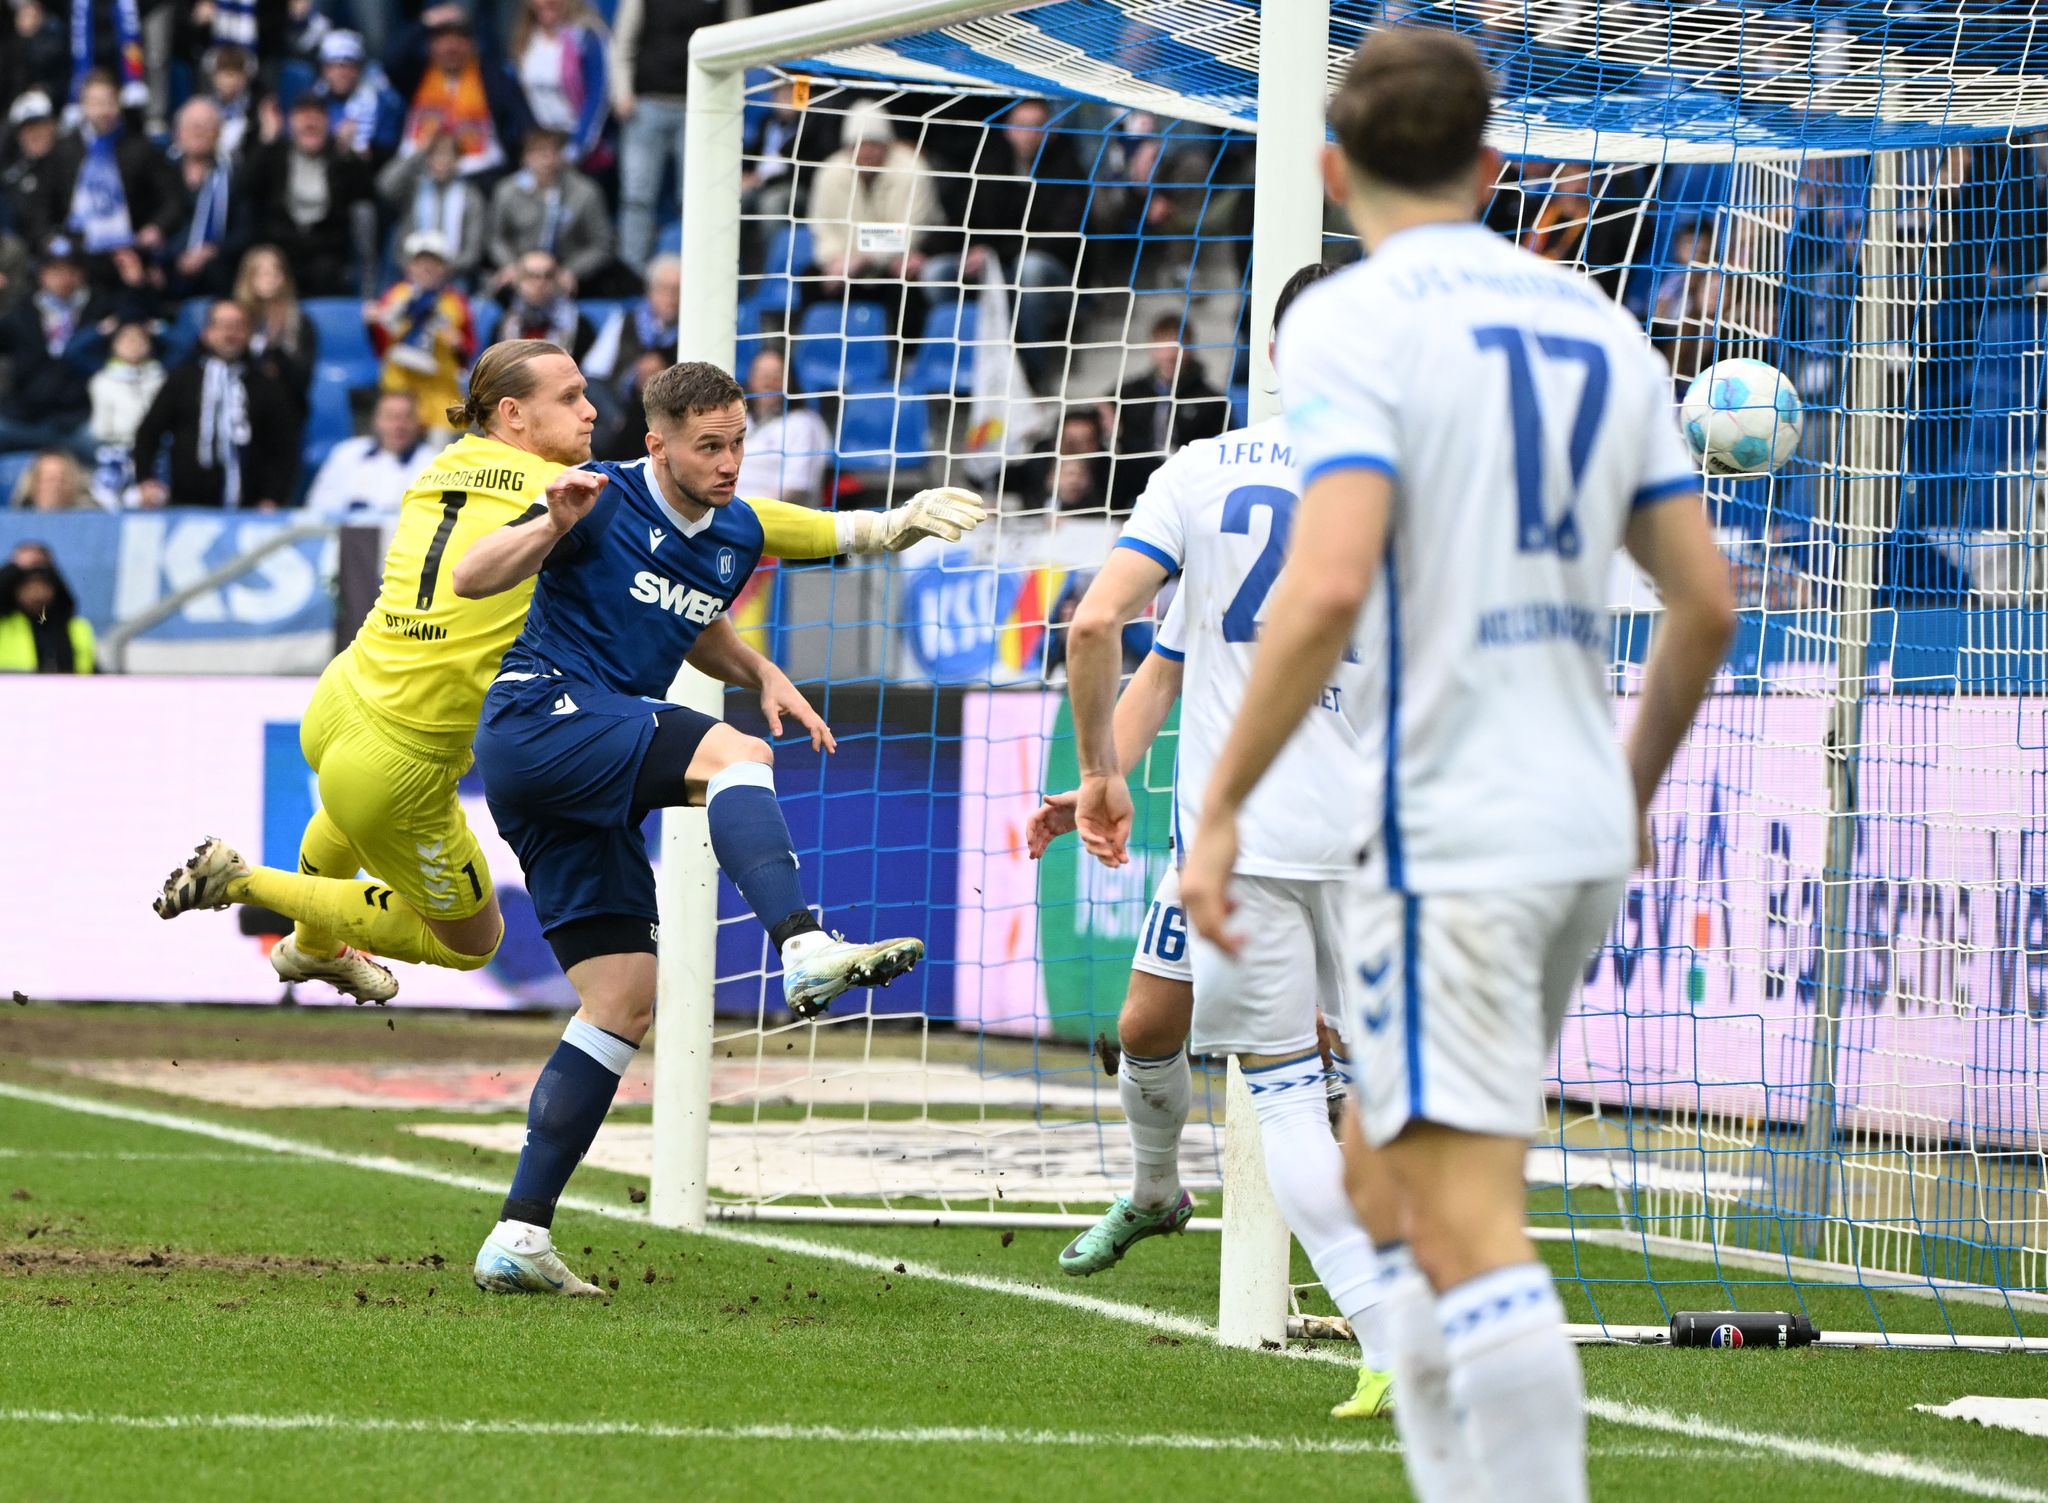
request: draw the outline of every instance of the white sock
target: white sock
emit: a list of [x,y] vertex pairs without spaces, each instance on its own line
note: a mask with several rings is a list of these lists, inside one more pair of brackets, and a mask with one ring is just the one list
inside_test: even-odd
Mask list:
[[1181,1134],[1190,1110],[1191,1091],[1190,1072],[1184,1050],[1160,1059],[1144,1058],[1122,1051],[1118,1074],[1119,1098],[1128,1123],[1136,1167],[1130,1199],[1141,1209],[1156,1210],[1172,1205],[1182,1193],[1178,1157]]
[[1564,1331],[1564,1311],[1546,1266],[1532,1262],[1492,1270],[1444,1292],[1437,1306],[1451,1368],[1450,1392],[1464,1420],[1466,1437],[1488,1494],[1524,1503],[1584,1503],[1588,1496],[1583,1388],[1580,1366]]
[[1435,1294],[1415,1264],[1405,1243],[1383,1246],[1378,1253],[1380,1300],[1372,1315],[1391,1356],[1395,1420],[1410,1484],[1419,1503],[1462,1503],[1487,1496],[1451,1396],[1451,1366],[1445,1347]]
[[1313,1052],[1298,1059],[1245,1071],[1259,1125],[1263,1157],[1269,1183],[1287,1226],[1300,1243],[1327,1294],[1358,1335],[1369,1366],[1384,1368],[1386,1352],[1374,1338],[1368,1313],[1378,1301],[1377,1270],[1371,1241],[1359,1224],[1345,1187],[1341,1152],[1330,1131],[1323,1065]]

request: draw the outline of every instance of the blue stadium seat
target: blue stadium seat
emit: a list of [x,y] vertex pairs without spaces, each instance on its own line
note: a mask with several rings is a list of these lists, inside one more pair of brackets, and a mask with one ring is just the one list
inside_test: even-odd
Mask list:
[[14,487],[35,458],[36,451],[30,450],[0,452],[0,509],[10,504]]
[[811,232],[805,224],[780,226],[771,240],[762,275],[752,278],[742,277],[741,302],[761,315],[786,311],[793,297],[792,279],[810,271],[815,263]]
[[497,327],[502,318],[503,309],[495,300],[483,295],[471,299],[472,318],[476,337],[476,348],[479,353],[492,342]]
[[334,444],[354,435],[354,420],[350,397],[351,389],[376,383],[376,364],[370,364],[366,378],[360,365],[330,361],[323,358],[316,364],[310,396],[309,412],[302,440],[302,467],[308,480]]
[[179,305],[177,312],[161,339],[163,363],[168,367],[176,364],[190,354],[197,345],[211,299],[197,296],[186,300]]
[[884,391],[846,397],[841,404],[838,448],[841,468],[855,472],[887,471],[893,466],[915,468],[925,464],[930,454],[928,401],[920,397]]
[[929,309],[911,369],[905,383],[905,390],[929,394],[951,393],[964,396],[972,389],[973,353],[969,347],[976,339],[980,306],[978,300],[937,303]]
[[671,216],[665,218],[656,243],[656,254],[679,255],[681,250],[681,226],[679,217]]
[[792,367],[797,391],[873,392],[889,383],[896,346],[888,334],[886,314],[879,304],[864,302],[816,303],[805,310],[792,343]]
[[322,363],[337,363],[354,368],[369,367],[373,377],[378,362],[364,322],[361,301],[348,298],[316,298],[304,300],[301,305],[319,338],[319,358]]

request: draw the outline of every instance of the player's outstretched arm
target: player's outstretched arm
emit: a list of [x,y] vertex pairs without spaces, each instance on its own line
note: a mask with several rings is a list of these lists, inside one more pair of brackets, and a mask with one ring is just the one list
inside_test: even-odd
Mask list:
[[1646,812],[1725,656],[1736,629],[1735,603],[1726,560],[1715,543],[1697,492],[1688,492],[1636,509],[1624,538],[1628,551],[1649,575],[1660,596],[1664,610],[1649,657],[1627,750],[1639,813],[1639,862],[1651,860]]
[[479,598],[507,591],[537,574],[555,545],[590,511],[609,480],[602,472],[570,468],[557,475],[545,488],[545,510],[537,506],[525,516],[477,540],[458,561],[452,575],[452,588],[459,597]]
[[[1122,774],[1126,779],[1149,751],[1182,689],[1184,663],[1151,652],[1118,698],[1114,718],[1114,738]],[[1079,789],[1047,795],[1027,823],[1026,836],[1029,858],[1039,860],[1054,838],[1075,831]]]
[[1067,652],[1068,695],[1072,706],[1081,778],[1077,816],[1079,833],[1087,850],[1112,868],[1126,864],[1133,806],[1118,757],[1114,724],[1118,685],[1122,674],[1122,631],[1156,595],[1168,576],[1165,567],[1144,552],[1115,547],[1086,591],[1068,627]]
[[1182,899],[1188,918],[1206,938],[1235,955],[1238,941],[1228,932],[1228,883],[1237,858],[1237,813],[1319,695],[1341,657],[1377,575],[1386,545],[1393,501],[1393,479],[1376,469],[1350,468],[1330,473],[1310,483],[1299,507],[1285,566],[1273,590],[1243,701],[1204,795],[1201,824],[1182,866]]
[[920,492],[902,507],[884,511],[826,512],[778,500],[747,498],[763,528],[763,556],[791,559],[827,558],[842,554],[868,554],[900,551],[928,538],[957,541],[987,518],[980,496],[959,488],[945,487]]
[[796,720],[808,734],[814,751],[836,752],[836,740],[824,721],[774,661],[746,644],[728,618],[720,618],[699,635],[685,661],[702,673],[733,686],[755,690],[772,735],[781,736],[785,714]]

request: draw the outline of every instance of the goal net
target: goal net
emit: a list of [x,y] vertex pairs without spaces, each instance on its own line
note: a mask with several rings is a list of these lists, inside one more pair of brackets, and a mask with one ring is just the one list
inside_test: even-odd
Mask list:
[[[1502,235],[1586,274],[1641,320],[1683,386],[1714,360],[1752,355],[1788,373],[1809,413],[1799,453],[1772,478],[1705,485],[1743,606],[1739,640],[1652,815],[1656,861],[1636,876],[1567,1025],[1548,1088],[1550,1129],[1530,1155],[1532,1230],[1573,1244],[1573,1295],[1595,1325],[1641,1327],[1684,1307],[1792,1308],[1891,1337],[2039,1335],[2048,1283],[2048,718],[2043,718],[2042,251],[2048,244],[2048,86],[2029,8],[1903,15],[1884,5],[1335,4],[1325,56],[1290,60],[1297,88],[1321,91],[1372,27],[1415,22],[1468,31],[1499,75],[1502,170],[1485,218]],[[841,738],[836,758],[787,750],[777,772],[810,893],[831,928],[924,936],[931,959],[892,990],[844,997],[821,1024],[792,1023],[759,928],[725,893],[712,954],[665,962],[664,1019],[675,1029],[674,982],[712,1001],[707,1103],[657,1113],[656,1147],[698,1134],[709,1215],[1089,1222],[1129,1181],[1129,1151],[1111,1071],[1117,1016],[1135,946],[1186,941],[1148,902],[1169,855],[1172,724],[1135,775],[1134,861],[1109,872],[1065,836],[1033,862],[1025,829],[1043,794],[1076,784],[1061,627],[1154,467],[1176,446],[1271,413],[1270,290],[1304,260],[1298,237],[1257,258],[1260,7],[1245,0],[1060,0],[1003,14],[990,5],[841,5],[734,28],[721,64],[694,75],[684,303],[697,353],[726,352],[756,402],[745,491],[855,507],[946,482],[982,491],[995,515],[962,545],[772,572],[736,616],[816,697]],[[1649,585],[1622,559],[1613,566],[1615,718],[1625,728],[1658,613]],[[1223,1163],[1223,1066],[1198,1062],[1183,1177],[1213,1211]],[[1358,254],[1334,212],[1321,239],[1331,261]],[[672,899],[692,827],[671,822]],[[1150,648],[1149,619],[1126,634],[1129,665]]]

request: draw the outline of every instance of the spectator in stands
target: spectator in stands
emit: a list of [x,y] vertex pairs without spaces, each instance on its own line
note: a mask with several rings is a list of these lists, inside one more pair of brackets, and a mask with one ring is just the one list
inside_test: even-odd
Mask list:
[[215,106],[221,118],[220,146],[234,162],[243,162],[259,146],[274,138],[279,131],[275,122],[266,129],[258,108],[254,61],[249,52],[238,46],[218,46],[209,48],[202,56],[203,86],[198,97],[208,98]]
[[450,440],[446,429],[427,430],[422,423],[416,399],[410,392],[386,391],[379,394],[372,413],[370,434],[335,444],[312,482],[305,504],[308,512],[325,520],[366,522],[395,518],[404,493],[429,458]]
[[73,72],[67,28],[59,14],[41,0],[16,0],[12,7],[12,34],[6,47],[0,49],[0,99],[14,100],[32,91],[41,93],[46,101],[69,96]]
[[630,373],[639,356],[649,351],[674,352],[679,338],[680,262],[674,255],[655,258],[647,267],[645,294],[637,304],[615,310],[598,332],[596,340],[579,363],[592,381],[605,382]]
[[1721,309],[1722,275],[1714,263],[1711,230],[1698,224],[1681,229],[1672,239],[1671,268],[1659,279],[1653,297],[1649,329],[1650,339],[1671,367],[1675,394],[1680,395],[1699,372],[1712,362]]
[[78,93],[80,119],[77,131],[60,139],[52,151],[48,174],[43,180],[43,221],[73,233],[87,257],[92,280],[98,286],[139,289],[145,279],[141,256],[159,250],[178,214],[178,193],[164,157],[146,137],[127,128],[122,117],[118,84],[112,75],[97,70],[86,75]]
[[259,244],[245,255],[234,282],[233,297],[249,318],[251,331],[249,355],[252,364],[283,384],[292,397],[302,422],[309,408],[311,385],[318,356],[318,332],[300,305],[291,267],[279,247]]
[[826,470],[833,451],[832,436],[820,416],[810,407],[789,405],[784,361],[780,352],[765,348],[755,356],[747,371],[747,426],[737,493],[746,497],[768,497],[813,506],[822,504]]
[[99,509],[84,467],[74,455],[60,448],[38,453],[16,480],[8,502],[13,508],[48,513]]
[[972,186],[971,200],[954,206],[954,220],[967,228],[967,254],[934,257],[925,271],[928,279],[977,287],[983,283],[987,257],[995,257],[1003,280],[1018,289],[1016,324],[1020,354],[1032,379],[1042,385],[1054,362],[1048,342],[1061,338],[1071,301],[1089,198],[1088,175],[1066,133],[1047,129],[1052,113],[1044,100],[1024,99],[1014,102],[996,125],[980,135],[971,177],[955,180]]
[[403,244],[406,277],[391,287],[378,302],[366,305],[365,315],[373,344],[382,358],[380,388],[412,394],[428,427],[447,429],[444,409],[462,403],[462,378],[475,352],[475,331],[468,299],[449,283],[449,249],[438,230],[412,232]]
[[659,373],[675,363],[674,351],[648,350],[640,355],[616,386],[617,400],[613,413],[606,415],[601,408],[598,431],[593,444],[593,458],[630,461],[646,454],[645,440],[648,428],[644,413],[643,394],[648,383]]
[[[810,297],[837,300],[844,284],[878,280],[898,281],[918,276],[924,269],[924,250],[932,230],[942,223],[942,211],[931,172],[918,151],[898,139],[885,109],[874,101],[862,100],[847,108],[843,124],[844,144],[817,169],[811,186],[808,215],[816,264],[825,281],[806,290]],[[899,299],[892,295],[884,299],[893,309]]]
[[[647,275],[658,237],[656,215],[671,162],[680,197],[688,51],[693,34],[701,26],[725,19],[722,0],[621,0],[614,17],[610,60],[611,110],[620,122],[620,259],[636,273]],[[743,195],[742,215],[757,211],[745,204]],[[743,177],[743,194],[751,186]]]
[[506,144],[521,139],[529,122],[523,94],[501,58],[481,48],[472,21],[459,3],[431,4],[420,16],[420,25],[396,51],[391,62],[392,83],[409,104],[401,134],[400,151],[407,154],[423,149],[434,134],[447,133],[456,141],[461,172],[466,176],[496,173],[507,164]]
[[308,296],[337,296],[364,293],[374,266],[375,214],[372,177],[364,160],[342,150],[332,136],[326,106],[313,95],[303,95],[292,103],[284,137],[259,149],[250,160],[241,194],[252,210],[252,237],[278,246],[290,260],[300,286]]
[[362,36],[353,30],[330,29],[318,44],[319,77],[312,90],[328,109],[331,131],[338,146],[345,152],[380,163],[396,150],[404,109],[380,65],[368,59]]
[[497,331],[498,340],[539,339],[558,344],[579,362],[595,340],[595,330],[565,288],[560,264],[543,250],[533,250],[520,257],[513,268],[512,295]]
[[[770,249],[768,241],[774,229],[794,219],[797,197],[797,165],[821,163],[830,154],[832,117],[797,109],[792,80],[781,79],[763,108],[748,110],[745,129],[741,206],[742,265],[749,268],[763,266]],[[622,210],[622,242],[627,233]]]
[[0,672],[59,673],[92,673],[95,669],[95,637],[89,622],[77,613],[75,598],[45,548],[39,544],[20,547],[5,565],[0,565]]
[[1153,472],[1171,454],[1190,441],[1223,433],[1229,422],[1229,401],[1211,386],[1198,360],[1189,355],[1182,342],[1183,319],[1177,314],[1161,314],[1152,324],[1148,371],[1127,381],[1120,389],[1116,436],[1116,460],[1110,498],[1119,510],[1133,506]]
[[8,230],[30,245],[39,245],[51,232],[48,206],[51,195],[45,183],[52,167],[52,153],[58,138],[56,116],[49,97],[33,90],[13,100],[8,117],[14,147],[0,173],[0,229]]
[[178,194],[178,212],[172,220],[162,252],[165,293],[175,300],[225,293],[246,218],[235,190],[233,163],[221,140],[221,116],[213,101],[195,96],[181,105],[175,120],[169,164]]
[[146,324],[129,320],[114,331],[109,358],[89,383],[91,406],[90,433],[96,447],[92,485],[93,499],[110,510],[133,504],[136,478],[132,466],[134,444],[142,422],[166,378],[165,368],[156,355],[154,340]]
[[117,306],[115,299],[88,289],[82,254],[71,237],[53,235],[41,248],[35,293],[19,302],[0,326],[0,356],[9,358],[11,378],[0,390],[0,452],[61,446],[85,459],[91,454],[89,380],[103,361]]
[[[247,314],[232,300],[222,299],[210,305],[197,350],[168,375],[137,432],[133,461],[142,506],[170,504],[272,510],[290,502],[295,494],[301,426],[290,396],[282,384],[249,361],[250,326]],[[156,477],[168,441],[168,483]]]
[[487,243],[488,213],[485,197],[475,183],[460,174],[460,150],[453,135],[436,131],[423,148],[409,155],[401,155],[387,164],[378,178],[378,190],[395,225],[394,242],[399,245],[416,233],[431,232],[440,236],[448,247],[450,276],[461,285],[470,286],[482,266]]
[[680,293],[680,262],[674,256],[662,256],[649,263],[645,294],[638,304],[619,308],[610,315],[579,362],[591,385],[589,395],[600,414],[599,429],[620,430],[630,458],[639,455],[645,426],[639,407],[637,383],[645,380],[639,366],[648,353],[661,354],[671,364],[677,346]]
[[523,257],[535,251],[556,261],[563,292],[569,295],[604,295],[620,281],[611,214],[595,181],[565,161],[563,134],[550,127],[536,126],[522,145],[522,169],[498,184],[491,203],[489,261],[495,269],[491,286],[498,291],[515,281]]
[[610,151],[601,143],[610,109],[609,36],[604,21],[586,0],[524,0],[513,28],[509,56],[524,95],[528,114],[534,125],[561,133],[566,160],[596,167],[609,165]]

